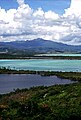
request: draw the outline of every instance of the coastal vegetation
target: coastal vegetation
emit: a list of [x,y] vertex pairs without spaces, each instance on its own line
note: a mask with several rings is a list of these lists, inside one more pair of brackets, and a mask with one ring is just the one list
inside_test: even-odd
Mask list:
[[68,120],[72,119],[71,120],[75,119],[76,120],[80,120],[81,118],[81,83],[73,83],[75,84],[63,85],[59,85],[47,87],[42,86],[40,87],[33,87],[29,89],[24,89],[20,90],[18,89],[11,93],[5,95],[0,95],[0,120]]

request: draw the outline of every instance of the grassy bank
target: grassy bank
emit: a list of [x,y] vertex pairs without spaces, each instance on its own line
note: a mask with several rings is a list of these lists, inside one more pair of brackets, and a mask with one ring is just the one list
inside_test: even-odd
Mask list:
[[30,90],[26,89],[21,90],[17,89],[14,93],[12,93],[5,95],[0,95],[0,120],[71,120],[81,120],[81,83],[75,83],[77,84],[64,85],[60,85],[48,87],[37,87],[29,89]]

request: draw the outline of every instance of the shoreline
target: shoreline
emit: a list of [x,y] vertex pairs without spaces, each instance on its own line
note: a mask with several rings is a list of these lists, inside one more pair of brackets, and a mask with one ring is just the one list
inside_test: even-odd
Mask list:
[[6,56],[2,57],[1,55],[0,60],[1,60],[5,59],[3,60],[10,59],[10,60],[14,59],[12,60],[17,59],[15,60],[19,59],[17,60],[21,59],[19,60],[30,59],[49,59],[60,60],[64,59],[62,60],[81,60],[81,56],[33,56],[27,57],[17,56],[19,57],[14,56],[8,57],[9,56],[4,57]]
[[25,70],[19,70],[11,69],[3,67],[1,68],[0,69],[0,74],[37,74],[43,76],[53,76],[54,75],[58,77],[64,79],[62,78],[67,79],[69,79],[73,81],[76,81],[81,82],[81,72],[69,72],[55,71],[39,71]]

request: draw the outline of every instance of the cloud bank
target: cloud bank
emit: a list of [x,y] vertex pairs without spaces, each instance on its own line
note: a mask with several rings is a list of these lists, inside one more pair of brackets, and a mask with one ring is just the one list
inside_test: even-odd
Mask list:
[[60,42],[68,44],[76,45],[80,45],[81,43],[81,13],[80,9],[81,5],[81,0],[78,0],[76,4],[76,0],[72,0],[70,8],[67,9],[63,15],[56,14],[55,12],[50,10],[51,11],[46,12],[41,8],[36,9],[38,10],[33,10],[29,5],[24,3],[24,0],[17,0],[19,7],[16,9],[10,9],[6,11],[5,10],[5,9],[0,8],[0,41],[6,41],[23,40],[30,40],[38,38],[42,38],[47,40],[51,40],[56,42]]

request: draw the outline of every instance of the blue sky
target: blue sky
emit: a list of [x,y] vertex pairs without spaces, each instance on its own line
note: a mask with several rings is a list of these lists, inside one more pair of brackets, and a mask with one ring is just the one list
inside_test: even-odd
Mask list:
[[32,40],[38,38],[42,38],[47,40],[51,40],[57,42],[61,42],[67,44],[77,45],[81,45],[81,0],[0,0],[0,7],[1,5],[0,12],[0,41],[6,41],[25,40]]
[[[63,14],[64,13],[64,9],[68,8],[70,4],[70,0],[25,0],[25,3],[28,4],[29,4],[29,6],[35,10],[40,7],[45,11],[51,10],[54,11],[59,14]],[[0,0],[0,4],[1,8],[4,8],[6,10],[13,8],[16,8],[17,10],[18,4],[16,1],[17,0]]]

